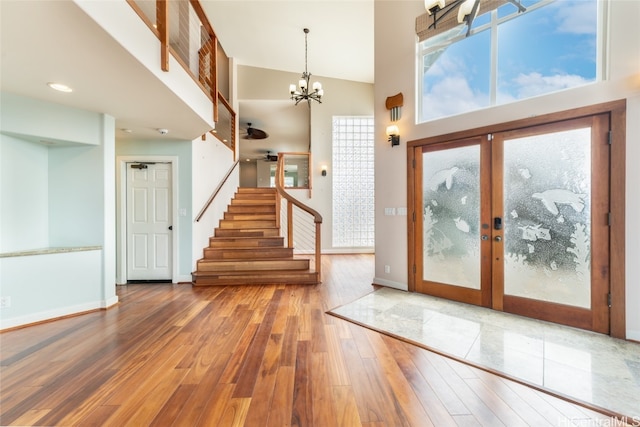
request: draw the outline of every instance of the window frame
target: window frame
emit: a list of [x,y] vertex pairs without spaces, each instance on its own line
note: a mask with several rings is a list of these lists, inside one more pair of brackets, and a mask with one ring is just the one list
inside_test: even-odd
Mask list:
[[[331,190],[332,198],[332,247],[339,249],[349,249],[370,250],[374,248],[375,244],[375,121],[373,116],[367,115],[334,115],[332,119],[332,192]],[[361,208],[364,206],[370,208],[370,218],[367,213],[368,220],[365,224],[357,222],[358,230],[352,230],[349,238],[349,242],[345,244],[337,241],[337,234],[341,234],[338,228],[340,224],[335,220],[341,216],[336,213],[337,184],[336,180],[345,175],[337,159],[338,154],[336,151],[336,134],[340,126],[349,127],[348,123],[343,123],[337,122],[341,120],[345,121],[350,119],[367,120],[366,126],[369,128],[368,133],[366,155],[372,158],[365,161],[370,163],[371,176],[371,202],[370,206],[363,203],[358,204],[356,208]],[[354,141],[354,138],[346,138],[341,141]],[[350,174],[349,177],[363,176],[357,173],[355,174]],[[371,240],[371,245],[363,245],[362,243]],[[365,180],[361,180],[356,183],[360,186]],[[349,149],[351,147],[341,144],[342,147]],[[372,237],[367,237],[370,232]],[[357,239],[353,236],[357,233]],[[353,202],[350,206],[354,208]],[[358,243],[353,241],[358,239]],[[364,137],[358,140],[364,140]],[[356,133],[351,132],[352,135]]]
[[[502,17],[498,17],[498,10],[495,9],[486,14],[490,16],[489,22],[471,28],[468,36],[464,30],[455,36],[446,38],[426,48],[428,39],[421,42],[416,40],[416,109],[415,124],[421,124],[475,112],[483,109],[506,105],[510,103],[497,104],[497,57],[498,53],[497,44],[498,26],[520,16],[517,11]],[[458,42],[466,38],[471,37],[483,31],[490,31],[490,62],[489,105],[473,110],[423,120],[424,76],[424,57],[430,53]],[[608,45],[608,27],[610,0],[596,0],[596,6],[596,65],[595,69],[596,73],[594,81],[577,87],[582,87],[607,80],[609,73],[608,63],[606,54]],[[528,6],[525,13],[529,13],[560,0],[541,0],[536,3]],[[577,88],[572,87],[531,97],[518,99],[511,103],[568,90]]]

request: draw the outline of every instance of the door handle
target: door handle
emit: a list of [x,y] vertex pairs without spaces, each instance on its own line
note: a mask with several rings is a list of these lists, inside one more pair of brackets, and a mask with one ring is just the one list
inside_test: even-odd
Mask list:
[[503,239],[502,238],[501,236],[497,236],[493,239],[497,242],[499,242]]
[[173,230],[173,226],[172,225],[168,227],[168,230]]
[[488,240],[489,236],[488,238],[488,235],[482,235],[481,238],[483,240]]

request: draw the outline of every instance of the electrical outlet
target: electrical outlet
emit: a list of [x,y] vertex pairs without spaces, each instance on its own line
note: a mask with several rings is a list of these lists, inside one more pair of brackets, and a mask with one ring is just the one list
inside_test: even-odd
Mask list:
[[9,308],[11,305],[11,297],[9,296],[2,296],[4,297],[0,297],[0,308]]
[[391,272],[391,269],[389,265],[385,265],[384,268],[384,272],[388,274],[389,273]]

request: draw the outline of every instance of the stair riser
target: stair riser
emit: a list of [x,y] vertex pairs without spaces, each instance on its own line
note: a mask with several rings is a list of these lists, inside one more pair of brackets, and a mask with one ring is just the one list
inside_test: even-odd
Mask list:
[[228,229],[216,228],[214,232],[214,237],[279,237],[279,230],[275,228],[263,229]]
[[266,220],[275,222],[275,213],[234,213],[224,212],[224,220],[237,221],[260,220]]
[[227,213],[243,213],[241,214],[254,213],[259,214],[270,213],[275,214],[276,210],[275,205],[266,204],[258,205],[241,204],[239,205],[228,205],[227,209]]
[[257,284],[290,284],[307,285],[318,284],[319,282],[316,274],[312,273],[308,273],[303,275],[287,276],[276,276],[266,275],[243,277],[227,277],[218,275],[210,277],[197,277],[193,283],[196,286],[233,286]]
[[271,193],[275,194],[276,193],[276,189],[272,187],[239,187],[236,192],[237,193]]
[[276,195],[275,197],[275,193],[270,194],[254,193],[237,193],[234,195],[234,199],[239,199],[268,200],[275,201]]
[[275,199],[270,199],[272,200],[267,199],[263,200],[259,199],[235,199],[235,198],[231,200],[231,205],[271,205],[275,206]]
[[238,229],[265,228],[272,228],[276,227],[275,220],[220,220],[219,228],[227,229],[231,228]]
[[299,259],[277,260],[269,259],[271,260],[239,260],[227,261],[205,260],[199,260],[197,264],[197,269],[198,273],[203,272],[251,272],[277,270],[289,271],[302,270],[308,270],[309,266],[309,260],[305,259]]
[[242,248],[238,249],[226,248],[222,249],[214,248],[206,248],[204,251],[204,259],[211,260],[237,260],[241,259],[245,260],[262,259],[267,258],[271,259],[278,258],[282,258],[287,259],[293,257],[293,249],[289,248],[272,248],[250,249]]
[[211,237],[209,243],[209,248],[261,248],[282,247],[284,244],[284,240],[282,237],[278,238],[244,238],[240,237],[236,238],[216,237]]

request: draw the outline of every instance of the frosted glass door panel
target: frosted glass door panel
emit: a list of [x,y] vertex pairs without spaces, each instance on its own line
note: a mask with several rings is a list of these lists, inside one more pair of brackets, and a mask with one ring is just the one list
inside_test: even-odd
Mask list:
[[423,153],[423,280],[475,289],[480,289],[480,180],[479,176],[480,166],[480,145],[461,147]]
[[590,268],[591,248],[591,128],[585,128],[567,131],[508,140],[504,142],[504,268],[504,294],[586,308],[591,307],[591,272]]

